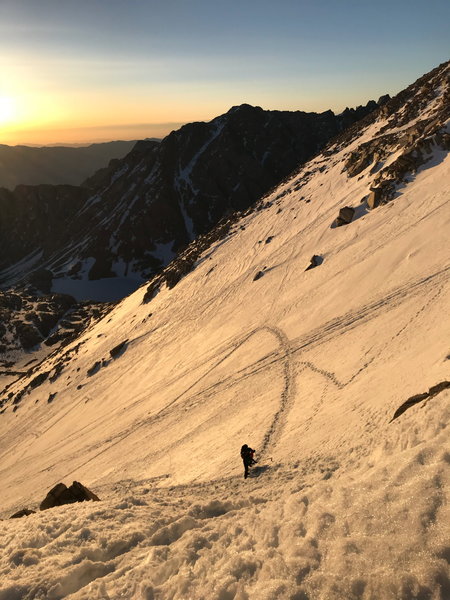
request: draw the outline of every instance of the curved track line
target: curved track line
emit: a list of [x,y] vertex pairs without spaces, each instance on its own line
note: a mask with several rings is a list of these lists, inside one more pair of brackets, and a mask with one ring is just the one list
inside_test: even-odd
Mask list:
[[292,354],[289,340],[282,330],[269,326],[263,328],[274,335],[278,339],[283,356],[279,358],[284,359],[284,388],[282,393],[280,406],[264,436],[261,448],[258,453],[261,458],[265,457],[269,449],[273,447],[280,438],[286,423],[287,415],[292,407],[295,399],[295,381],[293,374]]
[[282,394],[280,408],[276,413],[263,439],[262,449],[258,453],[262,458],[279,438],[286,422],[286,416],[294,401],[295,396],[293,385],[291,353],[289,340],[280,329],[264,326],[251,331],[233,345],[232,349],[195,382],[157,413],[135,423],[124,431],[118,434],[115,441],[109,444],[107,448],[102,449],[94,456],[81,465],[77,465],[76,469],[81,468],[115,446],[134,433],[137,429],[146,425],[168,413],[170,408],[201,381],[206,377],[257,333],[264,331],[274,334],[281,346],[281,357],[277,352],[272,363],[281,360],[285,360],[284,371],[285,384]]

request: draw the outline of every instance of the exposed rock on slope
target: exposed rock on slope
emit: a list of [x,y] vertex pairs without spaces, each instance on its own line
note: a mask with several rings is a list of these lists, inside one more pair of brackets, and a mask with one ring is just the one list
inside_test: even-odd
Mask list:
[[[406,175],[415,173],[420,166],[432,159],[433,150],[450,151],[450,134],[448,122],[450,115],[450,60],[422,77],[392,99],[388,95],[379,99],[380,109],[370,113],[328,142],[324,149],[314,160],[296,169],[281,182],[278,193],[271,202],[265,202],[274,190],[270,190],[247,210],[233,213],[230,217],[224,219],[205,236],[201,236],[171,262],[161,273],[151,280],[144,298],[144,302],[150,301],[166,282],[169,289],[178,283],[183,276],[190,272],[201,255],[213,244],[228,235],[232,226],[254,211],[271,207],[274,201],[277,205],[286,195],[300,191],[317,176],[333,166],[332,156],[349,147],[343,166],[343,170],[349,178],[368,176],[369,180],[367,195],[363,200],[371,210],[394,199],[398,187],[408,183]],[[342,206],[332,226],[340,226],[350,224],[358,210],[350,206]],[[355,143],[369,126],[379,122],[377,135],[355,147]],[[311,199],[303,196],[299,200],[309,204]],[[259,271],[255,277],[259,278],[264,274]]]
[[[379,111],[379,116],[384,123],[376,137],[358,146],[349,155],[345,164],[345,168],[349,177],[356,177],[370,168],[369,174],[374,175],[368,200],[370,209],[393,200],[397,185],[409,183],[405,178],[408,173],[415,174],[418,168],[431,160],[432,146],[438,147],[444,150],[450,150],[450,133],[447,127],[447,122],[450,116],[450,78],[445,63],[420,79],[386,103]],[[331,142],[323,154],[329,155],[358,136],[358,132],[378,117],[378,113],[371,115]],[[395,160],[386,160],[395,154]]]
[[68,487],[64,484],[60,483],[53,487],[47,494],[46,498],[40,503],[40,510],[47,510],[56,506],[60,506],[66,504],[72,504],[77,502],[90,501],[99,501],[98,496],[79,482],[74,481],[72,485]]
[[[85,204],[90,195],[89,190],[82,188],[66,185],[57,186],[41,185],[34,187],[20,185],[12,192],[0,187],[0,267],[5,268],[28,257],[34,256],[36,264],[42,263],[68,242],[69,229],[76,226],[74,220],[75,215]],[[4,281],[9,279],[9,273],[5,271],[0,278]],[[82,228],[86,223],[79,222]]]
[[111,305],[88,302],[77,303],[72,296],[65,294],[57,294],[39,295],[30,291],[16,290],[16,292],[0,292],[0,364],[5,369],[9,369],[14,364],[19,353],[24,350],[28,351],[42,343],[51,348],[60,342],[67,343],[72,340],[94,319],[98,318],[110,309]]
[[407,410],[413,406],[424,401],[432,398],[440,393],[444,390],[450,387],[450,381],[443,381],[431,387],[428,392],[418,394],[411,397],[406,401],[395,411],[394,415],[391,420],[391,422],[398,418]]
[[336,226],[341,226],[349,224],[351,222],[354,215],[355,211],[356,210],[351,207],[346,206],[342,208],[341,208],[335,222]]

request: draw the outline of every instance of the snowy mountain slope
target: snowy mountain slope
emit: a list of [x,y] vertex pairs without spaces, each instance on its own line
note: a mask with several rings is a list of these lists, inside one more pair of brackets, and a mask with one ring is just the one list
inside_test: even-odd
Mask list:
[[[448,598],[450,594],[449,508],[450,448],[447,431],[450,413],[450,389],[444,389],[416,404],[392,421],[395,412],[406,400],[450,379],[450,272],[449,121],[450,66],[447,62],[429,76],[426,91],[422,82],[409,90],[400,108],[392,108],[338,140],[215,238],[209,239],[193,265],[189,263],[192,247],[148,287],[141,287],[72,343],[47,358],[26,378],[19,379],[4,390],[0,448],[3,517],[24,506],[35,508],[55,483],[81,481],[97,493],[103,502],[56,508],[21,519],[1,522],[0,598],[131,598],[304,599]],[[257,449],[260,471],[245,481],[238,450],[244,441]],[[337,228],[334,221],[344,205],[356,209],[351,223]],[[368,208],[370,190],[382,187],[374,209]],[[50,372],[43,384],[29,387],[35,376]],[[312,254],[322,258],[321,265],[307,271]],[[352,167],[363,157],[368,164],[356,175]],[[126,340],[123,350],[113,358],[109,351]],[[403,145],[405,130],[413,140]]]

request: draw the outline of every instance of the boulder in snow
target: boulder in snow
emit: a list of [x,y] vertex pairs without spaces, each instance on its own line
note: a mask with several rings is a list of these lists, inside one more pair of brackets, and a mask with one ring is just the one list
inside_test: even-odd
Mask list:
[[440,393],[444,390],[450,388],[450,381],[443,381],[431,387],[428,392],[426,392],[412,396],[397,409],[391,421],[391,422],[397,418],[401,415],[408,409],[418,403],[426,399],[432,398]]
[[322,263],[322,259],[320,256],[314,255],[313,255],[310,261],[310,265],[304,270],[306,271],[310,270],[318,266]]
[[400,416],[408,409],[418,403],[430,397],[428,393],[421,393],[423,394],[418,394],[411,397],[398,408],[394,414],[393,419],[392,417],[391,422]]
[[96,501],[100,500],[94,493],[77,481],[74,481],[72,485],[68,488],[65,484],[61,483],[58,484],[48,492],[47,496],[40,505],[40,510],[47,510],[47,509],[66,504],[91,500]]
[[112,358],[116,357],[122,350],[126,344],[128,340],[125,340],[110,350],[110,354]]
[[443,381],[430,388],[428,393],[430,397],[438,394],[445,389],[450,388],[450,382],[448,381]]
[[371,191],[367,200],[367,204],[370,209],[372,209],[376,208],[379,204],[381,200],[382,196],[382,191],[378,188],[373,188],[375,189],[371,189]]
[[36,511],[31,510],[27,508],[24,508],[19,511],[13,514],[10,518],[10,519],[17,518],[21,518],[25,516],[29,516],[31,514],[35,514]]
[[335,222],[337,227],[348,224],[351,222],[355,212],[355,209],[347,206],[340,209],[338,217],[337,217]]
[[101,362],[100,361],[96,361],[94,365],[89,369],[88,368],[87,374],[88,376],[92,376],[94,374],[99,370],[101,366]]

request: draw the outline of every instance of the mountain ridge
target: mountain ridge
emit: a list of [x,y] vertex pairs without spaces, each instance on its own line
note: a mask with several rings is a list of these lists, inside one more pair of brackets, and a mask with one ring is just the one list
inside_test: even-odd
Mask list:
[[0,187],[13,191],[17,185],[80,185],[87,177],[108,164],[110,160],[124,157],[133,147],[136,141],[113,141],[104,143],[90,144],[80,147],[73,147],[61,145],[55,146],[42,146],[38,147],[22,145],[12,146],[0,144]]
[[[25,229],[29,223],[10,209],[14,203],[23,204],[27,193],[39,198],[42,205],[35,210],[51,212],[52,200],[42,191],[20,187],[14,195],[0,190],[0,228],[2,236],[0,278],[5,286],[17,283],[37,269],[45,269],[53,273],[58,285],[57,290],[74,294],[73,278],[82,278],[87,282],[104,278],[135,279],[137,286],[167,263],[198,234],[206,232],[228,211],[245,209],[312,154],[332,136],[346,126],[374,109],[376,102],[336,117],[330,110],[322,114],[280,111],[267,111],[247,105],[235,108],[208,123],[191,123],[168,135],[160,144],[140,141],[129,155],[85,182],[66,219],[59,223],[55,235],[52,228],[28,235],[28,246],[16,242],[14,230]],[[13,277],[14,263],[20,263],[26,256],[35,257],[28,272],[18,267]],[[67,242],[59,248],[54,238],[62,236]],[[48,240],[43,246],[39,238]],[[92,195],[86,198],[89,187]],[[72,287],[64,288],[64,281]]]

